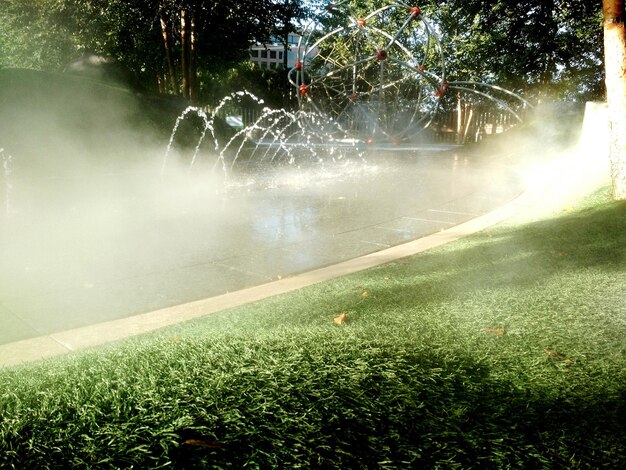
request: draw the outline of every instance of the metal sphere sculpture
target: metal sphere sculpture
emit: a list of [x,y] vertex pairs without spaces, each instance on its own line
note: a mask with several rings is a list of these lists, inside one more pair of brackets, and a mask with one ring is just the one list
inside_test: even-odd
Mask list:
[[[301,110],[329,116],[341,128],[356,136],[397,141],[405,140],[429,125],[440,108],[442,99],[453,89],[473,93],[496,103],[519,118],[513,106],[494,96],[494,92],[505,94],[527,104],[521,97],[499,87],[483,83],[466,81],[448,81],[443,46],[435,28],[418,6],[412,6],[399,2],[390,3],[364,16],[356,16],[340,10],[341,3],[327,6],[328,12],[345,15],[346,23],[324,33],[319,24],[313,21],[303,29],[300,41],[296,48],[297,61],[289,73],[289,81],[296,90]],[[389,31],[390,25],[396,25],[393,31]]]

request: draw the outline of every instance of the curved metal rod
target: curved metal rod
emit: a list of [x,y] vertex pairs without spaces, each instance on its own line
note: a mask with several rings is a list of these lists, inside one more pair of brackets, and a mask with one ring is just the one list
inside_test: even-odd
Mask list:
[[439,87],[443,80],[437,75],[427,70],[420,70],[406,62],[391,56],[388,60],[390,60],[398,64],[407,68],[411,71],[423,77],[431,84],[436,88]]
[[416,17],[413,16],[413,14],[409,14],[403,25],[399,28],[396,34],[391,41],[386,47],[388,49],[396,42],[400,35],[407,27]]
[[307,53],[311,50],[318,46],[319,44],[329,37],[347,28],[345,26],[341,26],[319,38],[315,43],[306,49]]
[[450,86],[455,85],[465,85],[482,86],[496,90],[505,94],[507,94],[517,99],[529,107],[534,109],[534,106],[520,95],[507,89],[503,88],[499,86],[480,82],[466,81],[456,81],[449,83]]
[[470,88],[452,85],[449,85],[449,88],[452,89],[460,90],[472,93],[474,93],[494,102],[505,109],[507,111],[511,113],[519,122],[524,122],[521,118],[509,105],[502,101],[486,93]]
[[367,20],[380,13],[381,13],[386,10],[397,7],[396,6],[396,4],[391,4],[384,6],[372,12],[365,17],[363,18],[366,20]]
[[425,18],[422,18],[422,21],[426,29],[426,34],[429,39],[432,37],[435,41],[437,45],[441,63],[441,75],[442,73],[441,83],[445,82],[446,76],[445,59],[443,51],[443,47],[441,41],[439,37],[430,24]]

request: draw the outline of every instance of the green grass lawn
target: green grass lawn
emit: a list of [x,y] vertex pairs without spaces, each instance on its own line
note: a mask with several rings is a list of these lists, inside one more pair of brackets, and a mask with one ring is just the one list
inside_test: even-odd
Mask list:
[[[38,363],[0,371],[0,468],[92,467],[179,468],[305,467],[346,468],[625,468],[626,457],[626,202],[611,202],[605,189],[547,218],[513,220],[449,245],[383,266],[104,347]],[[341,313],[347,316],[344,325],[333,322]]]

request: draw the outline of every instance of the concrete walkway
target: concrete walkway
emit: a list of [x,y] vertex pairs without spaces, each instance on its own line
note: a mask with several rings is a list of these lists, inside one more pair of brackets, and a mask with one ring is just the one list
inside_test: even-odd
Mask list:
[[[332,177],[332,184],[310,184],[297,189],[281,188],[241,194],[203,219],[201,211],[157,217],[132,222],[130,231],[145,229],[147,223],[158,232],[176,230],[179,236],[150,239],[124,236],[127,246],[106,248],[106,257],[92,260],[96,267],[69,263],[67,276],[57,273],[56,284],[43,292],[4,290],[0,312],[0,364],[5,366],[52,356],[138,334],[375,266],[452,241],[487,227],[538,204],[547,209],[582,191],[581,184],[597,185],[605,170],[574,153],[541,162],[533,167],[504,168],[495,160],[475,159],[452,153],[422,155],[414,153],[373,162],[371,175],[365,170],[354,179]],[[142,244],[152,244],[147,253],[141,253]]]

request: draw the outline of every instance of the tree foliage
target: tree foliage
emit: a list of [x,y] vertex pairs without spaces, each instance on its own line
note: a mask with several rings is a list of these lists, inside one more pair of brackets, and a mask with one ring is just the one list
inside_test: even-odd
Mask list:
[[441,3],[431,2],[428,8],[437,19],[446,38],[447,56],[452,58],[452,72],[491,82],[497,82],[507,87],[538,99],[561,98],[596,98],[602,94],[602,23],[600,6],[584,0],[522,0],[518,2],[507,2],[500,0],[449,0]]
[[[201,81],[246,59],[249,45],[254,41],[264,42],[272,35],[284,37],[304,18],[316,15],[323,27],[331,28],[346,21],[346,10],[358,15],[378,9],[383,3],[372,0],[336,1],[336,9],[326,0],[223,0],[219,1],[155,0],[3,0],[0,10],[0,66],[14,66],[61,71],[65,64],[87,52],[113,57],[139,77],[145,86],[156,87],[157,79],[170,73],[163,35],[163,24],[168,35],[173,65],[179,77],[185,48],[181,26],[181,12],[193,19],[196,48],[193,52],[201,88],[206,89],[208,84]],[[436,23],[443,38],[450,76],[459,79],[481,80],[499,84],[537,99],[582,99],[597,98],[603,94],[602,49],[602,6],[587,0],[522,0],[515,2],[500,0],[426,0],[418,5],[427,17]],[[173,87],[170,78],[169,89],[180,89],[180,85]]]
[[269,37],[275,24],[279,23],[284,5],[270,0],[224,0],[218,1],[163,0],[159,1],[137,0],[130,2],[118,0],[4,0],[0,15],[0,22],[3,26],[0,36],[0,42],[3,46],[0,64],[4,66],[34,68],[48,70],[62,70],[67,63],[86,53],[98,54],[112,57],[139,76],[145,85],[154,86],[157,76],[167,68],[166,52],[162,36],[162,17],[165,21],[175,64],[179,70],[183,50],[181,24],[181,13],[186,12],[193,18],[197,43],[196,58],[201,69],[213,73],[217,70],[226,69],[246,57],[249,44],[255,40],[263,41]]

